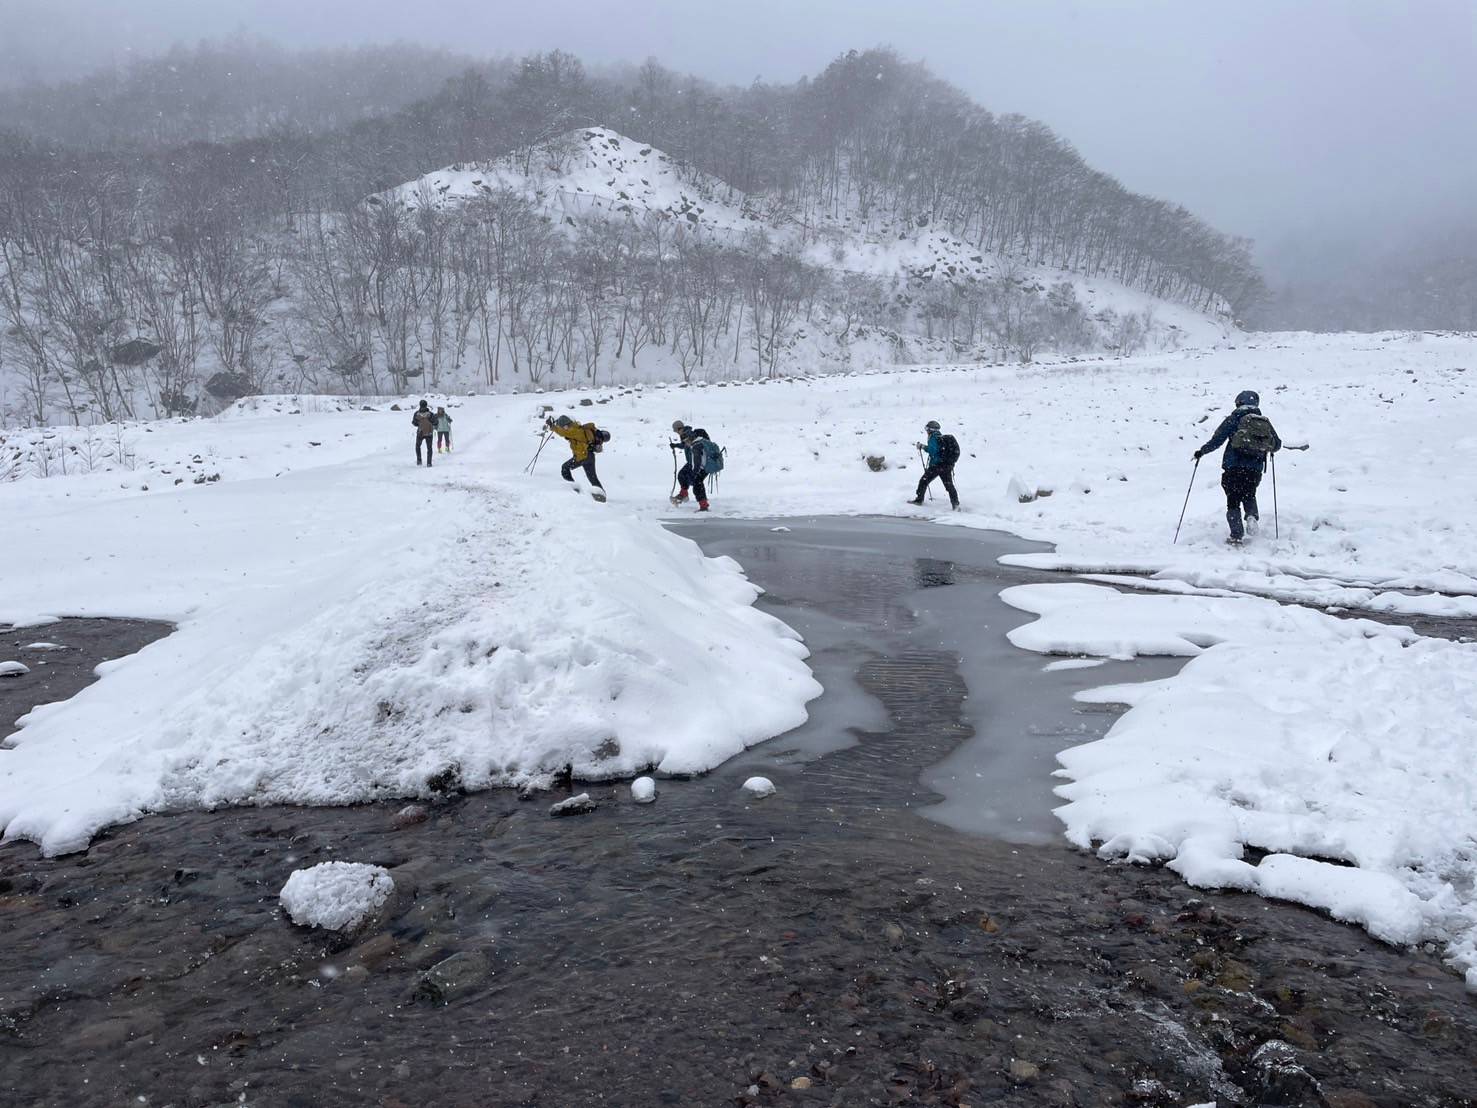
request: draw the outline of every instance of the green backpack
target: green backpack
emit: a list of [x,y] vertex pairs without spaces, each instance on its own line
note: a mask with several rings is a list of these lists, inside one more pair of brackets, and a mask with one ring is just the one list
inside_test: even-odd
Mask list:
[[1260,413],[1250,412],[1243,416],[1229,442],[1233,449],[1246,453],[1265,454],[1275,451],[1277,444],[1277,437],[1270,421]]

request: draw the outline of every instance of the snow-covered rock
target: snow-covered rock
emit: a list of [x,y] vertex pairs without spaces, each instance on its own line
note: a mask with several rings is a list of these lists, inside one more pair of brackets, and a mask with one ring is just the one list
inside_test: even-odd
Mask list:
[[776,792],[776,788],[772,781],[766,777],[760,776],[752,776],[744,781],[741,787],[743,792],[755,798],[763,798],[771,796]]
[[296,925],[348,931],[357,927],[388,900],[394,890],[394,882],[387,870],[372,864],[331,861],[292,872],[279,894],[282,907]]
[[557,818],[590,813],[596,810],[597,804],[588,793],[581,793],[552,804],[549,809],[549,816]]
[[0,663],[0,678],[13,678],[22,676],[28,674],[30,671],[28,667],[17,661],[5,661]]
[[23,649],[30,651],[41,651],[45,652],[66,650],[66,647],[60,644],[45,642],[37,642],[24,645]]
[[656,799],[657,791],[655,780],[649,776],[642,776],[633,781],[630,788],[632,799],[639,804],[650,804]]

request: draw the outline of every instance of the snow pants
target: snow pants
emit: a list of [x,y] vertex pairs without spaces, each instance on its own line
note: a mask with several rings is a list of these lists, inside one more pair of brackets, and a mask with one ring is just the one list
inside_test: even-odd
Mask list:
[[433,460],[433,440],[430,434],[423,435],[418,434],[416,440],[416,460],[419,465],[421,462],[421,453],[422,443],[425,447],[425,465],[430,466]]
[[707,497],[704,483],[707,476],[707,470],[688,464],[683,466],[678,475],[679,484],[684,493],[691,487],[695,498],[699,501],[705,501]]
[[436,442],[438,450],[444,449],[449,451],[451,448],[451,436],[449,431],[438,431],[436,434]]
[[1243,509],[1247,519],[1256,520],[1260,517],[1255,495],[1262,476],[1261,471],[1244,468],[1230,468],[1223,470],[1221,483],[1227,499],[1227,517],[1231,538],[1238,540],[1244,538]]
[[582,468],[591,486],[603,489],[596,472],[594,455],[592,453],[587,455],[582,463],[571,458],[564,463],[560,471],[564,480],[574,482],[572,471],[577,468]]
[[959,504],[959,497],[953,482],[953,465],[932,464],[926,468],[918,484],[915,499],[921,501],[924,497],[928,486],[936,477],[940,479],[949,496],[952,507],[957,508]]

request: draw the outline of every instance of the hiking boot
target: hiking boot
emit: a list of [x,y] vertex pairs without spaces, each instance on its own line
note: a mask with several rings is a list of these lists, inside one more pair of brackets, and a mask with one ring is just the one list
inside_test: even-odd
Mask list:
[[703,512],[709,511],[709,504],[707,500],[700,500],[698,503],[698,511]]
[[958,511],[962,508],[960,502],[956,500],[957,501],[952,502],[951,507],[952,511]]
[[1259,533],[1259,517],[1248,515],[1245,520],[1245,531],[1247,536],[1255,535]]
[[1226,545],[1233,546],[1243,546],[1243,538],[1232,536],[1228,536],[1225,541]]
[[679,493],[671,498],[672,504],[677,505],[683,503],[690,497],[687,489],[682,489]]
[[922,506],[924,502],[922,497],[917,498],[909,498],[906,502],[915,506]]

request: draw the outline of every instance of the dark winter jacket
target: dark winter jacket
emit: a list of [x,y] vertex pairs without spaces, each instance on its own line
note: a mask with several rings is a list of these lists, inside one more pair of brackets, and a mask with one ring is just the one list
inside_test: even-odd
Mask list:
[[682,438],[682,444],[687,465],[695,471],[700,470],[705,470],[706,462],[706,443],[708,439],[707,433],[703,428],[685,428]]
[[[1267,456],[1261,453],[1238,450],[1229,443],[1238,428],[1243,417],[1253,413],[1260,415],[1260,407],[1245,405],[1237,408],[1221,422],[1213,436],[1199,451],[1200,455],[1208,454],[1223,443],[1227,443],[1222,462],[1223,470],[1242,469],[1261,473],[1265,470]],[[1280,449],[1282,444],[1274,429],[1275,450]]]

